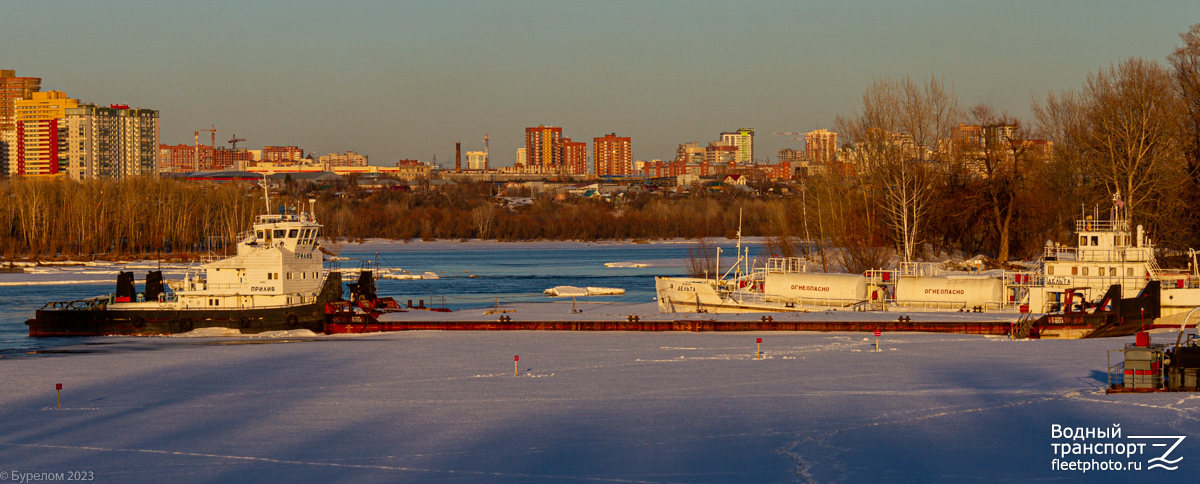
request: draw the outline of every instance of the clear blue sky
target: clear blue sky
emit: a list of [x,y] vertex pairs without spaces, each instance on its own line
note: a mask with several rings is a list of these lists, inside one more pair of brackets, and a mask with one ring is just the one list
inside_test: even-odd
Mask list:
[[1079,87],[1089,73],[1134,55],[1162,61],[1179,42],[1177,35],[1200,20],[1200,1],[1142,2],[972,2],[950,1],[877,2],[541,1],[336,2],[92,2],[0,0],[0,67],[43,79],[43,90],[59,89],[85,102],[128,104],[162,111],[162,142],[191,143],[194,130],[216,124],[219,146],[235,132],[250,147],[294,144],[318,154],[356,150],[382,166],[406,157],[452,163],[455,141],[463,141],[463,150],[482,150],[484,133],[490,135],[493,165],[512,165],[526,126],[557,125],[572,139],[585,142],[611,132],[632,137],[635,159],[671,158],[678,142],[717,140],[720,132],[749,126],[758,132],[756,157],[775,159],[777,149],[804,145],[771,132],[830,128],[836,115],[856,112],[866,85],[880,77],[940,75],[968,106],[982,101],[1027,119],[1031,100],[1052,91]]

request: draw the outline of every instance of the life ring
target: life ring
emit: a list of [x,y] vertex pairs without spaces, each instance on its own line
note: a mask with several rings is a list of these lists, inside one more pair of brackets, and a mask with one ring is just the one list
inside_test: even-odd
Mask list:
[[296,328],[298,325],[298,317],[294,314],[288,314],[286,318],[286,323],[288,328]]
[[143,317],[139,316],[135,316],[132,320],[132,326],[137,329],[141,329],[145,326],[145,321]]

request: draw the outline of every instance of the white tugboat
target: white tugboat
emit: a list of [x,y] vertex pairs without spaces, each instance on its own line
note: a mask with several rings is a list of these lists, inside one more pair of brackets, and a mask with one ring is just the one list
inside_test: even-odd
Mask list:
[[318,241],[321,225],[317,223],[313,210],[314,200],[309,200],[308,212],[281,207],[278,214],[271,214],[269,195],[264,195],[268,214],[258,216],[252,230],[239,236],[236,256],[207,263],[188,270],[183,280],[163,284],[161,272],[149,272],[143,293],[135,293],[132,273],[123,272],[119,275],[115,294],[80,301],[48,303],[27,322],[31,336],[116,335],[146,335],[180,333],[207,327],[235,328],[247,333],[275,330],[304,329],[320,332],[325,328],[325,303],[341,300],[340,273],[324,270]]

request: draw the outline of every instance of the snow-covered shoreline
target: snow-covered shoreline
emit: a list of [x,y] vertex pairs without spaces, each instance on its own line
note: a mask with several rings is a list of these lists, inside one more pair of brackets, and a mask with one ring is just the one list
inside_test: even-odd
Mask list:
[[[441,239],[429,241],[414,239],[408,241],[373,238],[358,242],[325,242],[335,251],[357,252],[388,251],[411,251],[434,250],[442,251],[461,250],[528,250],[551,249],[575,249],[593,247],[634,246],[663,246],[694,245],[700,243],[698,239],[635,240],[631,239],[590,241],[553,241],[545,240],[523,241],[506,241],[471,239],[462,241]],[[737,240],[721,238],[709,238],[706,242],[723,246],[736,245]],[[760,245],[765,241],[765,237],[748,237],[743,239],[743,245]]]
[[[701,240],[679,238],[655,240],[630,239],[587,241],[547,240],[507,241],[475,239],[397,240],[382,238],[369,238],[362,241],[322,240],[323,245],[335,252],[345,251],[349,252],[447,250],[519,250],[542,249],[572,249],[592,247],[629,246],[696,245]],[[84,260],[70,257],[0,259],[0,266],[30,267],[45,266],[76,266],[141,263],[155,263],[152,258],[142,257],[131,259],[127,256],[115,256],[111,258],[101,256],[93,259]],[[711,244],[723,246],[736,245],[737,240],[714,237],[705,240]],[[744,237],[743,245],[760,245],[766,241],[766,237]],[[172,262],[172,264],[187,264],[187,262]]]

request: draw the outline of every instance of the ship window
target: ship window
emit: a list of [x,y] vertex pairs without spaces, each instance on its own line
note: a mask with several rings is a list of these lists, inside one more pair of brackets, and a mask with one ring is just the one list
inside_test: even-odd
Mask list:
[[1092,236],[1091,239],[1091,245],[1094,246],[1098,246],[1098,236]]
[[1047,269],[1047,274],[1050,275],[1054,275],[1054,267],[1053,265],[1049,265],[1046,269]]
[[1114,236],[1114,240],[1113,245],[1115,246],[1119,246],[1120,244],[1120,236]]
[[312,236],[314,239],[318,237],[319,229],[313,229]]
[[298,234],[298,229],[291,229],[288,234],[288,238],[296,238]]
[[268,273],[267,276],[268,281],[273,279],[273,273]]
[[1087,237],[1085,236],[1081,236],[1080,239],[1080,246],[1087,246]]
[[256,232],[256,235],[258,239],[264,239],[264,231],[260,230]]
[[286,230],[284,229],[278,229],[274,230],[274,237],[277,238],[282,238],[285,236]]
[[1078,267],[1074,266],[1071,269],[1071,274],[1074,275],[1078,275]]
[[302,238],[306,239],[309,238],[310,232],[311,234],[311,229],[304,229],[303,232]]
[[1082,268],[1082,275],[1086,276],[1089,275],[1089,268],[1085,266],[1085,267]]
[[294,273],[290,272],[288,273],[287,274],[287,279],[289,280],[293,279],[293,274]]
[[1134,274],[1134,270],[1131,266],[1130,268],[1127,268],[1127,276],[1128,276],[1132,277]]
[[1109,275],[1113,277],[1117,276],[1117,269],[1114,267],[1110,267],[1109,270]]

